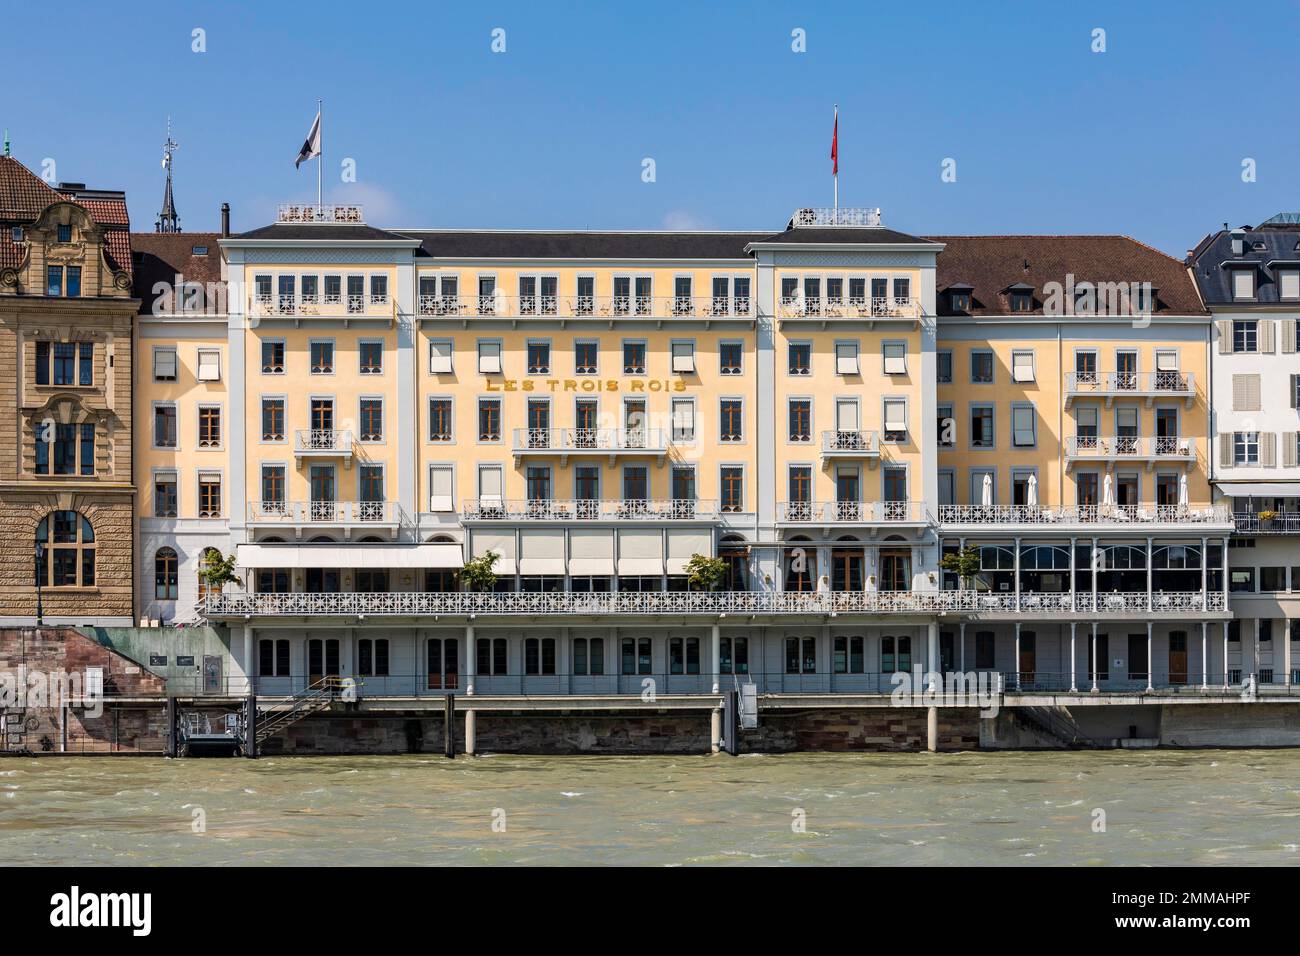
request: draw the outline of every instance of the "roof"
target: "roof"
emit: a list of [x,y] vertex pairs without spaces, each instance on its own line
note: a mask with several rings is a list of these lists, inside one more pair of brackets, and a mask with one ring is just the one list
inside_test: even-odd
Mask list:
[[931,239],[923,238],[881,227],[870,227],[856,228],[840,226],[820,227],[801,226],[788,228],[782,232],[751,241],[764,244],[798,243],[817,244],[866,244],[883,245],[912,244],[921,245],[933,243]]
[[48,206],[65,198],[15,159],[9,156],[0,156],[0,220],[34,222]]
[[401,241],[409,237],[363,224],[307,223],[274,223],[230,238],[241,240],[327,241]]
[[493,258],[508,259],[670,259],[693,260],[746,259],[745,245],[764,238],[764,233],[752,232],[580,231],[518,230],[413,230],[402,233],[421,242],[417,255],[455,259]]
[[[205,288],[211,284],[221,285],[221,256],[218,242],[222,236],[218,233],[155,233],[132,233],[131,240],[135,268],[134,279],[134,296],[142,301],[142,309],[148,311],[155,296],[153,289],[158,282],[173,286],[177,283],[176,276],[180,274],[182,283],[201,283]],[[206,247],[206,253],[199,255],[193,254],[195,247]]]
[[[1074,282],[1111,283],[1150,283],[1156,293],[1155,315],[1207,315],[1197,290],[1183,263],[1141,242],[1123,235],[1048,236],[931,236],[925,238],[946,245],[937,260],[937,309],[940,316],[1042,315],[1047,283],[1067,284],[1067,276],[1073,276]],[[1022,283],[1033,288],[1033,309],[1028,313],[1011,313],[1009,289]],[[971,305],[967,312],[955,313],[945,290],[969,286]]]
[[1241,254],[1232,253],[1232,230],[1220,230],[1205,237],[1188,256],[1206,304],[1213,305],[1241,304],[1234,301],[1231,288],[1231,269],[1223,267],[1228,262],[1255,267],[1257,279],[1255,294],[1252,305],[1275,305],[1281,302],[1276,269],[1268,265],[1273,261],[1293,262],[1300,258],[1300,225],[1288,227],[1280,215],[1267,222],[1267,228],[1239,228],[1245,242]]

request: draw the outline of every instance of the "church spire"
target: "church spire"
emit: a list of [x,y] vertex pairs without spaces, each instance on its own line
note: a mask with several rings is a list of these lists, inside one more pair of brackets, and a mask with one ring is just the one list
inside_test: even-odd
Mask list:
[[179,148],[179,144],[172,140],[170,117],[167,126],[167,138],[164,145],[164,153],[162,165],[166,172],[166,181],[163,205],[156,221],[156,231],[160,233],[177,233],[181,231],[180,224],[180,218],[175,207],[173,195],[172,170],[172,159],[174,151]]

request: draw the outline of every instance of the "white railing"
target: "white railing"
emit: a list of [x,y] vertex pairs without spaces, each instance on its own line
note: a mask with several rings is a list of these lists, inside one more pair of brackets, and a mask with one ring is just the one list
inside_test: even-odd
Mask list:
[[1089,394],[1156,394],[1185,395],[1195,392],[1195,374],[1175,371],[1157,371],[1144,373],[1120,373],[1072,372],[1066,374],[1066,392]]
[[753,298],[746,296],[644,296],[529,295],[521,296],[494,293],[483,295],[419,295],[417,304],[420,315],[432,317],[514,317],[609,318],[628,317],[637,318],[700,317],[704,318],[753,317]]
[[1232,525],[1232,515],[1226,507],[1189,508],[1168,505],[1051,507],[1022,505],[953,505],[939,505],[938,520],[941,525],[1049,525],[1103,522],[1140,524],[1147,523]]
[[[492,615],[509,616],[572,615],[640,615],[724,614],[757,615],[905,614],[950,612],[985,613],[1016,613],[1015,595],[967,590],[938,591],[688,592],[564,593],[394,592],[376,593],[225,593],[206,596],[202,607],[207,618],[258,616],[358,616]],[[1199,592],[1115,593],[1098,595],[1098,613],[1138,612],[1190,613],[1223,611],[1224,595],[1217,591],[1206,594]],[[1021,595],[1021,612],[1058,616],[1070,594]],[[1075,611],[1091,609],[1091,593],[1075,594]],[[1035,606],[1025,601],[1027,597],[1047,598]]]
[[642,452],[665,453],[669,444],[667,430],[646,428],[621,429],[613,428],[584,429],[578,428],[516,428],[513,432],[513,446],[515,453],[540,452]]
[[870,456],[879,455],[879,434],[875,431],[826,430],[821,433],[823,454],[859,455]]
[[781,520],[786,522],[827,523],[856,523],[925,522],[929,520],[924,504],[918,501],[818,501],[792,502],[778,502],[778,513]]
[[970,590],[958,593],[970,595],[971,606],[961,609],[991,613],[1059,614],[1063,612],[1110,613],[1159,613],[1163,614],[1221,612],[1226,607],[1222,591],[1192,592],[1099,592],[1096,596],[1095,609],[1092,591],[1062,592],[1023,592],[1018,596],[1013,592],[993,592]]
[[877,227],[881,226],[881,211],[879,207],[805,207],[797,210],[792,217],[792,225],[796,227],[840,226]]
[[1260,534],[1291,534],[1300,533],[1300,513],[1288,512],[1278,512],[1269,517],[1261,517],[1259,513],[1238,512],[1233,515],[1236,530],[1243,533]]
[[535,500],[470,500],[462,508],[462,517],[467,520],[545,521],[556,520],[615,520],[619,521],[714,520],[719,516],[718,503],[713,500],[651,500],[539,499]]
[[283,203],[278,205],[277,222],[299,224],[311,223],[354,224],[364,224],[363,206],[355,204],[328,204],[324,205]]
[[351,430],[327,429],[300,429],[295,431],[295,453],[317,453],[352,454],[353,436]]
[[1196,457],[1195,437],[1178,436],[1169,437],[1111,436],[1101,437],[1079,436],[1068,436],[1065,441],[1065,453],[1067,458],[1108,459],[1124,458],[1145,459],[1164,459],[1194,461]]
[[334,317],[366,317],[392,319],[396,313],[396,302],[387,294],[366,295],[358,294],[331,294],[316,295],[255,294],[250,302],[250,315],[256,318],[284,316],[329,318]]
[[299,525],[326,524],[340,526],[395,525],[399,523],[400,509],[396,502],[386,501],[251,501],[247,507],[248,523],[254,525]]
[[923,315],[919,300],[908,297],[848,297],[828,298],[798,295],[781,297],[778,306],[778,318],[805,318],[810,317],[835,318],[919,318]]

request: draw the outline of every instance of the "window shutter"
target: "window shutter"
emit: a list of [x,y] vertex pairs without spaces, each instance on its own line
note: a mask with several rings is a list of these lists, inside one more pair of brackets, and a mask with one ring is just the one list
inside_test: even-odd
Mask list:
[[485,374],[500,374],[502,370],[501,361],[501,347],[499,343],[493,342],[480,342],[479,347],[479,372]]
[[1156,352],[1156,371],[1163,371],[1174,372],[1178,371],[1178,358],[1176,352],[1163,350]]
[[847,432],[857,432],[860,427],[857,402],[837,402],[836,411],[836,425],[838,431]]
[[431,469],[431,489],[430,512],[448,512],[454,510],[452,498],[452,468],[448,466],[437,466]]
[[1034,358],[1032,353],[1026,352],[1013,353],[1013,381],[1018,382],[1033,382],[1035,378],[1034,373]]
[[1289,404],[1291,408],[1297,408],[1297,382],[1300,377],[1295,374],[1291,374],[1289,378]]
[[175,379],[177,375],[177,355],[175,349],[161,349],[154,352],[155,378],[160,379]]
[[430,371],[434,373],[452,373],[452,357],[451,353],[452,343],[448,341],[432,341],[431,348]]
[[836,346],[837,373],[843,375],[857,375],[859,371],[858,366],[858,351],[852,344],[843,343]]
[[900,345],[885,345],[884,370],[886,374],[905,374],[906,370],[905,363],[905,347]]
[[694,402],[675,400],[672,406],[674,437],[680,436],[679,440],[687,441],[693,440],[695,431],[694,422]]
[[689,343],[673,343],[671,347],[672,353],[672,371],[676,373],[691,373],[695,371],[694,354],[694,346]]
[[1258,330],[1259,352],[1269,354],[1275,352],[1275,330],[1276,322],[1272,320],[1261,320],[1258,324]]
[[1223,468],[1232,468],[1234,463],[1233,446],[1233,433],[1229,432],[1219,433],[1220,457],[1220,466]]
[[220,352],[213,350],[199,350],[198,381],[220,381]]
[[502,473],[500,469],[495,467],[486,467],[479,470],[479,492],[480,504],[487,503],[495,504],[500,503],[502,494]]
[[1260,462],[1261,466],[1271,468],[1276,466],[1276,434],[1272,432],[1259,432]]
[[1281,321],[1281,351],[1288,354],[1296,352],[1296,328],[1297,324],[1296,320],[1285,319]]
[[1290,468],[1295,468],[1299,464],[1297,455],[1300,433],[1294,432],[1284,432],[1283,435],[1284,444],[1283,449],[1283,467]]
[[1215,323],[1218,329],[1219,345],[1219,354],[1227,354],[1232,352],[1233,348],[1232,322],[1228,320],[1219,320]]
[[1256,373],[1232,375],[1233,389],[1233,411],[1257,411],[1261,409],[1260,375]]
[[906,432],[906,426],[905,403],[901,400],[892,400],[886,400],[885,407],[885,430],[892,432]]

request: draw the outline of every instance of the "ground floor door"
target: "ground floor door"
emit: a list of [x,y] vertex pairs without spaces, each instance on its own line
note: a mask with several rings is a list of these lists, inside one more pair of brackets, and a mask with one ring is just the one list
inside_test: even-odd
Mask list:
[[443,639],[432,638],[427,641],[427,689],[441,689],[454,690],[458,687],[459,659],[458,639],[452,638]]
[[1147,636],[1143,634],[1129,634],[1128,639],[1128,680],[1133,681],[1147,681],[1149,664],[1147,649]]
[[309,639],[307,645],[307,662],[308,688],[317,685],[326,677],[337,677],[340,672],[340,643],[337,638],[329,639]]
[[1032,632],[1021,632],[1019,642],[1020,647],[1018,667],[1019,673],[1019,680],[1023,683],[1030,684],[1034,682],[1036,674],[1036,634]]
[[209,694],[220,693],[223,689],[223,679],[222,657],[205,655],[203,659],[203,692]]
[[1175,631],[1169,635],[1169,680],[1171,684],[1179,685],[1187,683],[1188,670],[1187,665],[1187,632]]

